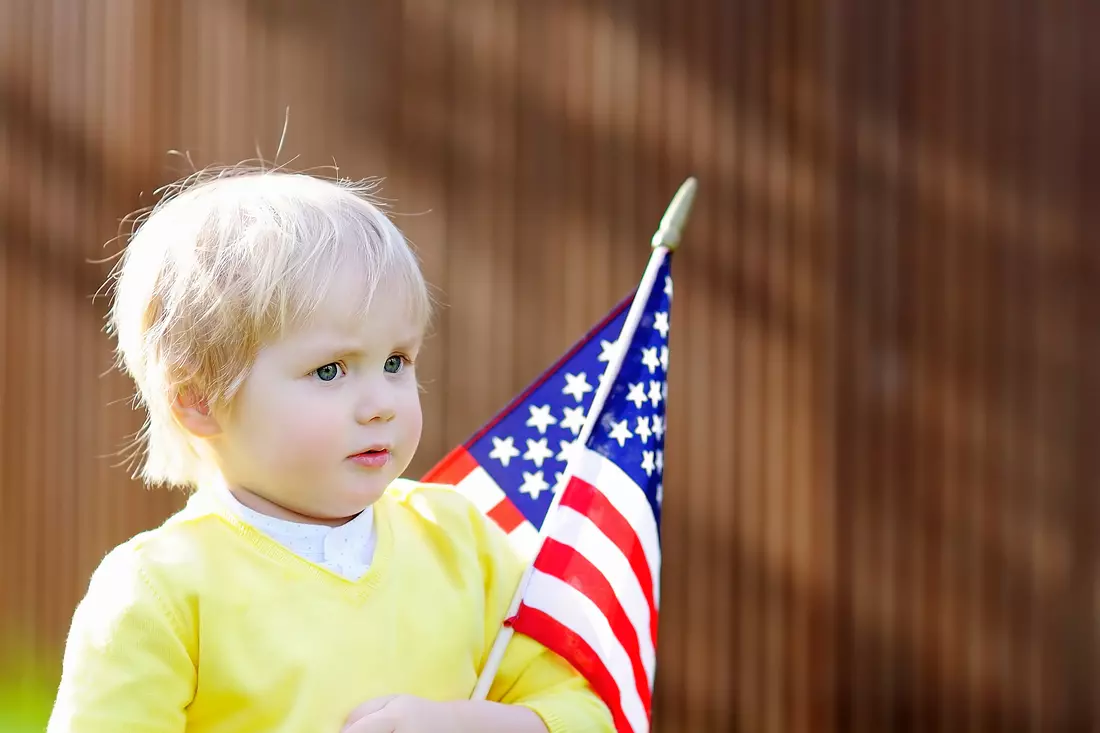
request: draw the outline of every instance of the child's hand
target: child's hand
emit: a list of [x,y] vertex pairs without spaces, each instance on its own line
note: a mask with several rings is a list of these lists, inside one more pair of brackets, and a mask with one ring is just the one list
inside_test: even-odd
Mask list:
[[409,695],[390,695],[369,700],[355,708],[347,719],[341,733],[496,733],[546,733],[546,727],[535,713],[523,707],[482,701],[437,702]]
[[408,695],[390,695],[370,700],[356,707],[346,720],[342,733],[458,733],[459,729],[453,726],[453,721],[446,713],[446,704]]

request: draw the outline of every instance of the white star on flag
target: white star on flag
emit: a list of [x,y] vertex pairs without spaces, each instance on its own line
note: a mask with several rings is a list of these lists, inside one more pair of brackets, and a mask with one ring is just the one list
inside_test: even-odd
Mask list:
[[662,369],[667,372],[668,368],[669,358],[669,351],[667,346],[662,346],[660,354],[660,362]]
[[524,459],[532,461],[536,467],[541,468],[543,461],[553,456],[553,451],[548,448],[546,438],[542,438],[536,441],[529,438],[527,441],[527,450],[523,456]]
[[492,438],[494,446],[493,450],[489,453],[489,457],[499,460],[503,466],[507,467],[511,459],[519,455],[519,451],[515,447],[513,438],[510,436],[503,439],[495,437]]
[[669,314],[666,312],[656,312],[654,318],[653,328],[660,333],[662,338],[666,340],[670,328],[669,321]]
[[648,394],[649,399],[653,407],[656,407],[662,398],[661,387],[661,382],[657,381],[650,381],[650,388]]
[[550,488],[543,476],[543,471],[540,470],[533,473],[523,472],[524,481],[518,491],[530,495],[532,499],[537,501],[541,492]]
[[557,419],[550,414],[551,406],[547,404],[542,406],[530,406],[530,417],[526,423],[527,427],[534,427],[539,430],[540,434],[545,434],[546,430],[549,426],[557,423]]
[[585,411],[583,407],[571,407],[565,406],[563,409],[563,418],[560,423],[561,428],[570,430],[574,436],[578,435],[585,422]]
[[645,386],[643,382],[630,384],[628,394],[626,398],[629,401],[634,402],[636,407],[640,409],[647,401],[647,397],[645,391]]
[[647,443],[652,433],[649,427],[649,417],[644,415],[637,417],[637,425],[635,429],[635,435],[639,437],[643,444]]
[[565,377],[567,384],[562,390],[562,394],[567,394],[573,396],[579,402],[583,401],[584,395],[594,389],[587,381],[585,372],[574,375],[566,373]]
[[609,433],[610,438],[618,441],[621,448],[625,445],[625,441],[634,436],[627,427],[627,420],[621,420],[623,421],[614,422],[612,428]]
[[613,356],[618,345],[618,341],[601,340],[601,353],[597,360],[600,362],[609,362]]
[[571,451],[575,443],[571,441],[562,440],[560,443],[560,451],[554,458],[559,461],[567,462]]
[[641,466],[647,475],[651,475],[655,467],[654,460],[654,451],[644,450],[643,453],[643,458]]
[[663,419],[658,414],[653,416],[652,428],[653,434],[659,439],[664,435],[664,426]]
[[644,366],[648,367],[651,374],[655,372],[656,368],[661,365],[657,353],[657,347],[647,347],[642,350],[643,354],[642,358],[642,362]]

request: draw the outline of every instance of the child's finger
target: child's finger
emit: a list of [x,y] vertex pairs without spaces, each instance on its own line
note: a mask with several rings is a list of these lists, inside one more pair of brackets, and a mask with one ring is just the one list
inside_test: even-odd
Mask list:
[[344,729],[343,733],[397,733],[396,723],[393,718],[387,715],[369,715],[366,717],[360,718],[357,722],[352,724]]
[[[392,694],[371,699],[361,704],[351,711],[345,721],[344,731],[348,731],[350,726],[364,718],[383,709],[400,695]],[[359,733],[360,728],[355,728],[356,733]]]

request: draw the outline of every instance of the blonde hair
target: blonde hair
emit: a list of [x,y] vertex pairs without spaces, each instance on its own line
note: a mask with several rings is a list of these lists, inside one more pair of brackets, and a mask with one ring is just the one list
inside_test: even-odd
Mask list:
[[135,401],[145,407],[148,418],[133,447],[135,461],[144,448],[139,477],[149,484],[197,485],[206,468],[188,433],[173,418],[171,403],[184,391],[200,396],[213,408],[228,407],[262,344],[307,319],[318,306],[334,273],[354,268],[363,273],[364,311],[379,283],[396,284],[408,298],[413,317],[426,327],[431,316],[431,300],[417,258],[401,233],[370,197],[371,184],[282,171],[237,167],[194,175],[173,186],[136,228],[112,275],[115,287],[108,328],[117,338],[118,365],[136,383]]

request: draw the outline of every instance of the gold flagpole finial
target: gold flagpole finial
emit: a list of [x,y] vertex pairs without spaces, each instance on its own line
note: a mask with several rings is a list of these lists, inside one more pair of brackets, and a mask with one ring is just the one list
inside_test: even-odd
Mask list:
[[692,207],[697,187],[697,180],[693,177],[688,177],[677,192],[662,218],[658,229],[651,239],[653,249],[663,246],[674,252],[679,244],[682,230]]

